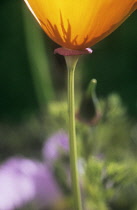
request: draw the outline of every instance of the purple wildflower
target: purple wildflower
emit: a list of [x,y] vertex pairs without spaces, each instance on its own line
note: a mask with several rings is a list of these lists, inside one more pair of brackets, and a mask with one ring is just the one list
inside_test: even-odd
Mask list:
[[[13,157],[4,162],[0,167],[0,210],[14,210],[24,206],[29,203],[34,203],[37,209],[40,207],[48,207],[52,205],[56,205],[57,202],[64,198],[63,197],[62,193],[54,176],[53,169],[53,165],[55,160],[60,160],[62,154],[68,154],[69,148],[69,144],[68,137],[66,133],[61,131],[54,135],[49,138],[44,145],[43,151],[43,155],[46,161],[50,161],[51,164],[43,163],[25,158]],[[68,170],[68,166],[64,163],[63,167],[65,174]]]
[[59,131],[59,132],[53,135],[48,139],[44,145],[43,150],[43,155],[45,159],[46,160],[50,162],[51,163],[53,163],[55,160],[60,158],[62,154],[68,154],[69,148],[69,142],[68,135],[63,131]]
[[13,210],[16,208],[22,207],[24,205],[29,202],[34,201],[39,205],[44,206],[48,206],[60,199],[62,195],[52,173],[48,167],[37,161],[33,161],[28,159],[22,158],[15,158],[17,157],[7,160],[0,168],[0,210]]

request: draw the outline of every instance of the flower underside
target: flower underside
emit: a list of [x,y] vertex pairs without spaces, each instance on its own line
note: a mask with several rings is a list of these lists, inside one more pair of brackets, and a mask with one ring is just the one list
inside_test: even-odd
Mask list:
[[[106,4],[99,0],[93,1],[86,0],[87,4],[80,1],[80,5],[84,4],[82,9],[82,5],[79,12],[78,7],[75,12],[74,7],[77,1],[75,0],[71,7],[70,2],[66,1],[66,4],[60,0],[59,2],[55,2],[55,0],[53,0],[53,3],[47,1],[37,0],[24,0],[29,8],[43,29],[50,38],[61,46],[69,49],[80,50],[87,48],[92,46],[107,36],[117,28],[133,11],[137,9],[137,0],[126,0],[119,4],[118,5],[118,0],[109,0],[111,1],[106,0]],[[67,11],[66,5],[70,6],[69,7],[69,11],[72,9],[72,15]],[[86,10],[89,4],[89,10],[91,6],[91,12],[87,11]],[[84,19],[81,14],[85,15]]]

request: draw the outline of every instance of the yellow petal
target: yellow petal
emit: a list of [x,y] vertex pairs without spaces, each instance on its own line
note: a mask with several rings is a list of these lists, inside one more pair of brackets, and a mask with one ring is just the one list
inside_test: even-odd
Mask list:
[[92,46],[108,35],[118,27],[133,11],[137,9],[137,0],[25,0],[29,8],[41,26],[50,38],[63,47],[71,49],[84,49]]

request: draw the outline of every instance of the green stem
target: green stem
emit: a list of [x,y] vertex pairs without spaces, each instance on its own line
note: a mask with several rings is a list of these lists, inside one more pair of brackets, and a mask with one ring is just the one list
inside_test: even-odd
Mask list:
[[74,91],[74,78],[75,68],[78,60],[78,56],[65,56],[68,69],[68,103],[69,121],[69,129],[70,147],[70,160],[71,174],[72,186],[73,200],[74,210],[82,210],[81,203],[80,188],[78,179],[77,160],[77,147],[76,140],[75,121],[75,110]]

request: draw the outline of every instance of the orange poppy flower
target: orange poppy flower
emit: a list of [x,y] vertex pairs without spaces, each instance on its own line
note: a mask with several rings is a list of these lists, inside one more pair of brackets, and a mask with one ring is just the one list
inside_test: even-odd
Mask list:
[[82,50],[88,47],[92,46],[104,38],[117,28],[131,13],[137,9],[137,0],[24,0],[29,8],[43,29],[50,38],[57,43],[63,47],[70,49],[78,50]]

